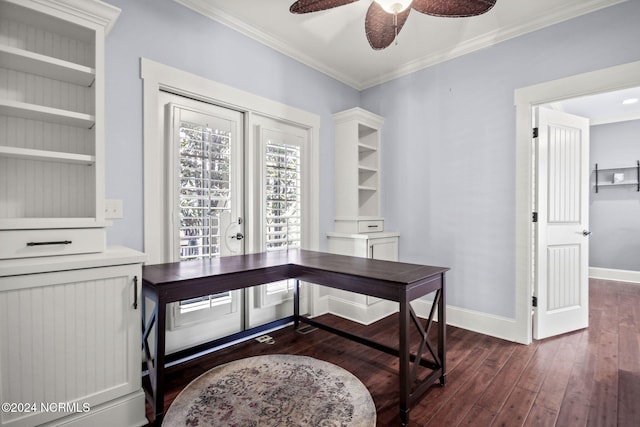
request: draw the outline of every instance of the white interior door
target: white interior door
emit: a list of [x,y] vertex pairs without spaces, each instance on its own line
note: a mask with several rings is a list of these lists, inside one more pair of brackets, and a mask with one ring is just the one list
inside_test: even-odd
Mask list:
[[535,263],[534,296],[537,300],[537,305],[534,309],[533,333],[535,340],[587,327],[588,323],[588,250],[589,150],[589,119],[539,107],[537,119],[538,136],[536,147],[536,205],[538,221],[535,230]]

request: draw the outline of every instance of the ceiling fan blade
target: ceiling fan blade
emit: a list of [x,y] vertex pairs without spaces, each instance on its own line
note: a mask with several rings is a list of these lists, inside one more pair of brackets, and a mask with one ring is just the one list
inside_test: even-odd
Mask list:
[[372,2],[367,12],[365,23],[365,27],[366,35],[370,45],[373,49],[380,50],[389,46],[400,32],[409,15],[411,9],[409,8],[402,12],[397,14],[397,19],[394,25],[394,15],[387,12],[376,2]]
[[320,11],[329,9],[353,3],[359,0],[299,0],[291,5],[290,10],[291,13],[301,14]]
[[495,4],[497,0],[414,0],[411,7],[417,11],[429,15],[441,17],[467,17],[480,15],[490,10]]

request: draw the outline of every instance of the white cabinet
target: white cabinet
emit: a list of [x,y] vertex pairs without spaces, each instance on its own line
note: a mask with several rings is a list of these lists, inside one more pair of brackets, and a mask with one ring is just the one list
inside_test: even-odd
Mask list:
[[398,261],[398,253],[399,233],[393,232],[362,233],[354,234],[334,232],[329,232],[327,235],[329,252],[344,255],[392,261]]
[[[328,241],[328,252],[337,254],[392,261],[398,261],[398,253],[399,233],[391,232],[381,232],[366,234],[359,233],[355,234],[332,232],[327,233]],[[328,291],[328,310],[332,313],[365,324],[369,324],[397,311],[399,304],[374,297],[334,289]]]
[[0,413],[0,426],[138,426],[146,424],[144,394],[141,387],[141,317],[139,308],[142,254],[125,248],[105,249],[104,186],[104,37],[120,13],[119,9],[97,0],[0,0],[0,401],[5,405]]
[[349,233],[383,231],[383,220],[380,216],[380,141],[380,136],[383,118],[360,108],[354,108],[333,115],[335,123],[335,222],[336,231]]
[[[96,233],[104,235],[104,36],[121,11],[105,3],[94,0],[0,0],[0,183],[0,239],[5,247],[0,258],[24,257],[104,251],[104,237],[96,237]],[[45,230],[58,230],[53,237],[41,231]],[[65,230],[76,229],[67,236]]]
[[140,311],[142,254],[125,248],[111,248],[101,253],[41,258],[42,264],[35,265],[31,259],[0,260],[0,403],[16,404],[15,410],[0,411],[0,426],[70,425],[77,426],[145,426],[145,398],[141,386],[141,316]]

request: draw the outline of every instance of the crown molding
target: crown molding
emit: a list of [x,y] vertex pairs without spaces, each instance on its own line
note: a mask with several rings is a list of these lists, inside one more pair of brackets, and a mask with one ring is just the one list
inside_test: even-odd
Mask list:
[[105,28],[105,34],[108,34],[114,25],[121,12],[121,9],[99,0],[31,0],[34,2],[83,19],[90,21]]
[[606,2],[599,0],[590,0],[574,6],[562,8],[549,15],[535,19],[521,25],[501,28],[497,30],[466,41],[450,49],[441,50],[407,63],[392,72],[367,81],[361,82],[362,89],[366,89],[395,79],[429,67],[508,40],[563,22],[576,17],[627,1],[628,0],[610,0]]
[[589,13],[623,2],[628,0],[586,0],[578,4],[568,7],[564,7],[554,11],[549,15],[530,20],[524,24],[511,27],[505,27],[464,42],[450,49],[444,49],[400,65],[395,71],[364,81],[353,78],[341,71],[328,66],[297,49],[293,49],[284,42],[258,29],[247,24],[228,14],[204,0],[173,0],[177,3],[233,29],[275,50],[360,91],[395,79],[455,58],[534,31]]

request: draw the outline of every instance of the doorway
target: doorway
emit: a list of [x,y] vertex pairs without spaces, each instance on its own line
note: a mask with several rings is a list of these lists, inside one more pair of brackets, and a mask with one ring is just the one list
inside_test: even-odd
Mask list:
[[[540,339],[588,327],[588,279],[599,272],[609,279],[611,270],[617,275],[640,275],[637,259],[636,243],[640,232],[636,224],[640,209],[635,207],[636,194],[640,189],[638,182],[640,156],[635,143],[635,133],[640,127],[640,87],[634,87],[615,91],[561,100],[536,107],[533,122],[538,134],[533,155],[534,191],[540,198],[533,200],[537,221],[532,224],[534,232],[533,286],[534,302],[533,339]],[[546,165],[556,158],[562,160],[547,174]],[[570,135],[567,129],[576,129],[572,141],[561,141]],[[572,177],[561,186],[556,186],[562,177]],[[555,210],[547,209],[549,204],[555,204]],[[554,244],[549,244],[548,237],[554,238]],[[574,149],[567,149],[574,143]],[[553,151],[550,144],[556,144]],[[591,138],[592,131],[597,137]]]
[[533,277],[532,264],[532,230],[531,225],[533,208],[532,147],[531,123],[532,113],[535,106],[591,94],[603,93],[636,86],[640,86],[640,61],[582,74],[515,90],[516,120],[516,265],[516,322],[515,322],[517,341],[526,344],[532,342],[532,318],[531,314]]

